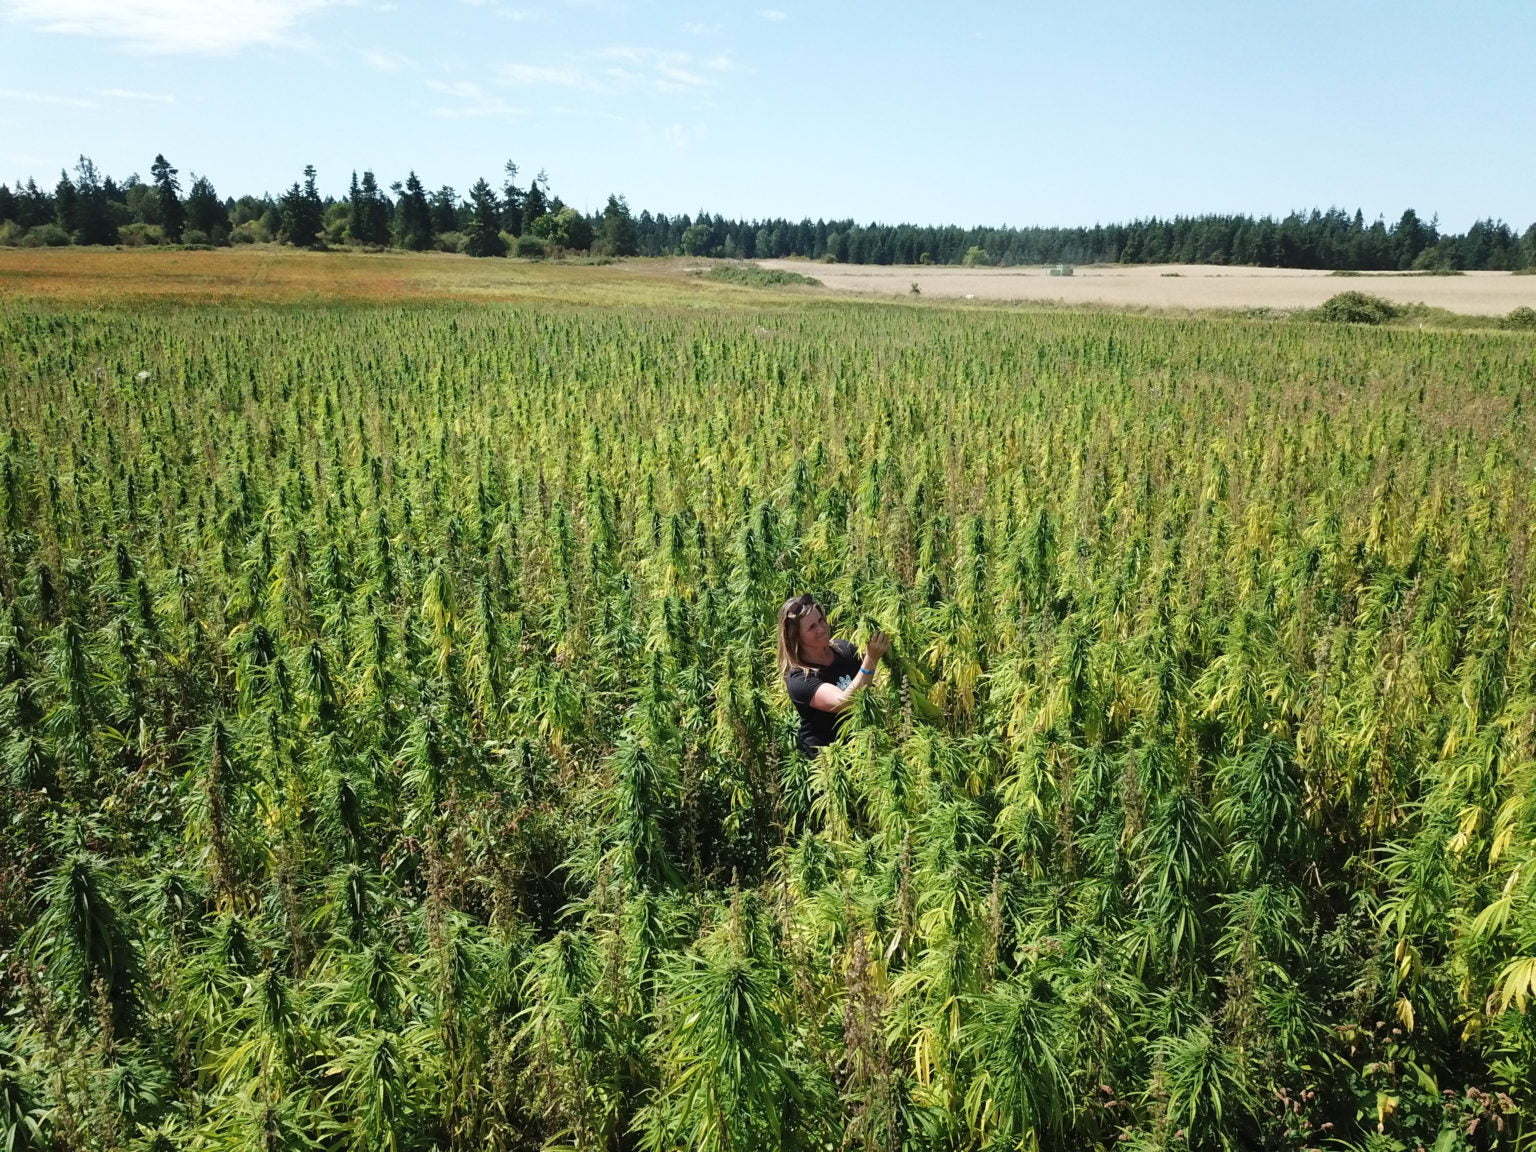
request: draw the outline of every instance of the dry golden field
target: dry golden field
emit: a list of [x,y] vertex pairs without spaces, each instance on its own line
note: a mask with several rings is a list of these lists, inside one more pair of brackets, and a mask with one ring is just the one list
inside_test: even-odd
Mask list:
[[1095,304],[1162,309],[1271,309],[1284,311],[1315,307],[1338,292],[1358,289],[1400,304],[1422,303],[1459,314],[1501,316],[1520,305],[1536,306],[1536,276],[1518,276],[1503,272],[1473,272],[1455,277],[1374,273],[1342,278],[1324,271],[1199,265],[1105,265],[1079,267],[1071,277],[1052,277],[1042,267],[974,268],[923,266],[808,265],[804,260],[762,261],[764,267],[789,269],[814,276],[830,289],[881,296],[908,295],[914,282],[924,296],[992,301],[1053,302],[1075,305]]
[[1368,274],[1345,278],[1308,270],[1198,266],[1084,266],[1071,277],[1052,277],[1038,267],[989,269],[815,264],[802,260],[762,261],[760,266],[813,276],[823,287],[753,287],[713,280],[702,274],[726,262],[682,259],[634,259],[608,263],[478,260],[454,254],[352,251],[308,252],[271,245],[202,251],[86,248],[0,249],[0,296],[93,305],[152,300],[198,303],[395,302],[439,300],[520,301],[542,300],[602,304],[663,303],[685,307],[768,299],[860,296],[914,302],[1081,306],[1173,311],[1266,309],[1282,313],[1314,307],[1338,292],[1357,289],[1403,304],[1421,303],[1461,316],[1503,317],[1518,305],[1536,306],[1536,277],[1484,271],[1455,276]]
[[441,300],[556,300],[597,303],[644,303],[666,295],[668,303],[683,306],[741,293],[744,289],[705,282],[684,273],[681,261],[639,260],[603,265],[564,262],[548,263],[500,259],[478,260],[454,254],[390,252],[371,254],[345,250],[310,252],[272,246],[252,246],[203,251],[92,248],[0,249],[0,296],[89,304],[153,300],[199,303],[390,302]]

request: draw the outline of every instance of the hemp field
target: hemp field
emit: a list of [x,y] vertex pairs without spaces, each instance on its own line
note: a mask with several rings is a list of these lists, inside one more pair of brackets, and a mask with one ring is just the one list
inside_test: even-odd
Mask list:
[[[1536,481],[1536,336],[1520,332],[1377,329],[1218,316],[848,300],[828,290],[752,290],[690,278],[679,263],[564,267],[381,254],[0,251],[0,1145],[13,1149],[498,1150],[994,1149],[1530,1149],[1536,1128],[1536,589],[1527,572]],[[808,590],[856,644],[878,625],[894,648],[836,745],[806,761],[774,663],[775,610]]]

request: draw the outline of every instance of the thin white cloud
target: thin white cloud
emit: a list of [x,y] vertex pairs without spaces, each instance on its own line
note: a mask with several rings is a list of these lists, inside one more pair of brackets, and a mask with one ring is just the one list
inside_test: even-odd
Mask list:
[[497,69],[499,78],[510,84],[531,86],[542,85],[575,88],[591,88],[594,82],[577,68],[569,66],[553,67],[518,64],[506,64]]
[[487,92],[478,84],[466,81],[447,82],[427,81],[427,88],[458,102],[437,107],[433,110],[436,115],[449,118],[509,116],[525,114],[526,110],[508,104],[500,98]]
[[[632,46],[618,45],[602,49],[592,54],[597,59],[618,61],[635,67],[627,68],[617,64],[603,72],[623,88],[644,85],[660,92],[679,92],[698,91],[712,87],[716,80],[700,71],[691,53]],[[729,70],[729,64],[723,69],[715,67],[716,62],[729,60],[722,54],[717,54],[712,61],[704,62],[704,68],[711,71]]]
[[79,98],[59,96],[51,94],[10,89],[0,89],[0,100],[7,100],[37,104],[88,109],[101,107],[98,102]]
[[761,18],[772,21],[782,21],[787,19],[787,13],[782,10],[770,8],[759,10],[758,14]]
[[597,119],[619,123],[625,123],[625,117],[617,114],[599,109],[584,109],[561,105],[555,105],[549,109],[550,112],[562,115],[588,119]]
[[390,74],[415,67],[415,63],[408,57],[400,53],[384,49],[371,48],[360,50],[360,54],[366,64],[375,71]]
[[707,87],[711,82],[707,77],[674,64],[663,62],[657,65],[658,76],[653,83],[662,91]]
[[646,88],[665,93],[701,92],[715,86],[719,74],[733,70],[735,66],[727,53],[717,53],[708,60],[699,61],[689,53],[625,45],[617,45],[570,57],[559,65],[512,63],[500,65],[494,74],[498,83],[513,86],[539,86],[565,88],[612,96]]
[[129,51],[157,54],[229,55],[251,46],[288,44],[299,21],[340,0],[0,0],[0,12],[12,20],[28,24],[45,32],[110,39]]
[[703,38],[718,38],[724,34],[724,28],[719,24],[708,24],[697,22],[686,22],[681,26],[685,32],[691,35]]
[[93,90],[96,95],[112,100],[166,104],[172,104],[176,103],[175,95],[160,93],[152,93],[129,89],[111,88]]

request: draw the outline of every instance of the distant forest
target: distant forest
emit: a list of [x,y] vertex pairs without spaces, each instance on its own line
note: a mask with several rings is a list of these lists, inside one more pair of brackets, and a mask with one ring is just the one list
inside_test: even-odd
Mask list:
[[1069,263],[1187,263],[1360,270],[1512,270],[1536,268],[1536,223],[1519,234],[1502,220],[1478,220],[1463,234],[1444,233],[1409,208],[1392,224],[1335,208],[1292,213],[1282,219],[1236,215],[1179,216],[1088,227],[972,227],[869,223],[841,220],[738,220],[702,212],[698,216],[632,213],[623,196],[610,196],[602,212],[586,215],[555,196],[543,171],[521,186],[516,165],[508,162],[497,185],[481,178],[463,195],[448,185],[429,192],[414,172],[385,188],[372,172],[354,173],[346,198],[321,197],[312,166],[285,193],[221,197],[207,178],[193,174],[185,184],[164,156],[156,156],[147,182],[134,175],[115,181],[84,156],[49,189],[34,181],[0,186],[0,245],[19,246],[285,243],[305,247],[349,245],[463,252],[473,256],[541,257],[581,251],[601,256],[676,255],[754,259],[795,256],[842,263],[1013,265]]

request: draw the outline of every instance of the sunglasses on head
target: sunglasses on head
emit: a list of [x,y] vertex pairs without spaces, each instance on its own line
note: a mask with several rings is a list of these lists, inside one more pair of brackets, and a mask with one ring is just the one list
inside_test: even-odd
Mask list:
[[813,609],[819,608],[814,599],[808,595],[803,595],[791,600],[786,615],[787,620],[797,619]]

